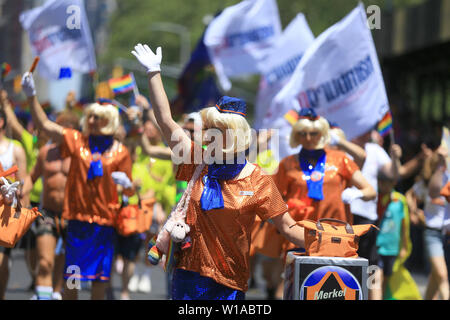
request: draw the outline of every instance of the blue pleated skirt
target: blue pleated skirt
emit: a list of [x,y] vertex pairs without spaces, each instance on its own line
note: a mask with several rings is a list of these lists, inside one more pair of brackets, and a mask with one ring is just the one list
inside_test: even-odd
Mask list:
[[219,284],[210,278],[202,276],[198,273],[189,271],[182,269],[176,269],[173,274],[172,287],[172,299],[175,300],[245,300],[245,293]]
[[83,281],[109,281],[114,255],[114,244],[116,240],[116,232],[114,228],[109,226],[102,226],[95,223],[91,223],[74,220],[69,220],[67,228],[66,255],[65,260],[64,279],[77,278]]

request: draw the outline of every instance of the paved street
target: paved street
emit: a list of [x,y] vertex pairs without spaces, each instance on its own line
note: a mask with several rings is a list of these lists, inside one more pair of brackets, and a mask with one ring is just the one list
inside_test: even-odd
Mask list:
[[[6,297],[7,300],[27,300],[31,298],[33,293],[27,290],[31,282],[31,278],[27,270],[25,263],[23,250],[17,249],[11,252],[12,264]],[[131,293],[131,299],[138,300],[162,300],[166,299],[166,283],[164,271],[159,267],[153,267],[151,275],[152,289],[150,293]],[[264,285],[264,281],[261,277],[259,266],[256,266],[256,278],[258,283],[258,287],[247,292],[246,298],[250,300],[261,300],[265,298]],[[427,280],[426,276],[422,274],[412,274],[418,285],[420,291],[423,297]],[[120,299],[120,278],[117,274],[113,274],[113,284],[114,294],[116,299]],[[79,300],[90,300],[90,292],[84,288],[79,294]],[[147,267],[142,263],[138,263],[136,272],[141,273]],[[140,253],[142,257],[143,252]]]

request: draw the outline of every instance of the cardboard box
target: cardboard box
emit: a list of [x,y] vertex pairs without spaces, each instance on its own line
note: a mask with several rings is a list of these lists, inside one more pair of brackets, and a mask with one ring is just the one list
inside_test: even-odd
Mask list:
[[368,295],[367,282],[367,274],[368,260],[363,258],[318,257],[304,256],[294,252],[289,252],[286,259],[284,293],[283,300],[367,300]]

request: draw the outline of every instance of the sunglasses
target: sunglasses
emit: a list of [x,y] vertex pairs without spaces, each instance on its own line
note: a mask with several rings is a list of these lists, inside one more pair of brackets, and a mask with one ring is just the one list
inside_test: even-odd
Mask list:
[[98,115],[94,114],[90,114],[89,116],[88,114],[88,119],[91,117],[93,117],[95,121],[97,121],[103,118]]
[[298,134],[298,135],[302,137],[306,137],[308,135],[312,137],[316,137],[321,134],[319,133],[321,132],[315,131],[309,132],[301,131],[296,133]]

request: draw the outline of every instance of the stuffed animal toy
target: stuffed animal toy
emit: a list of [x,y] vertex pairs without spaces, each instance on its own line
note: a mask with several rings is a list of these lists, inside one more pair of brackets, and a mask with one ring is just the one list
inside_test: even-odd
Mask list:
[[158,264],[164,254],[172,253],[170,249],[172,246],[172,242],[177,243],[181,243],[181,248],[184,249],[190,247],[190,237],[187,236],[190,231],[189,225],[185,222],[187,210],[193,186],[206,164],[200,164],[196,169],[193,176],[188,185],[182,197],[176,207],[171,213],[168,219],[161,230],[156,237],[152,238],[149,244],[148,259],[151,264],[156,265]]

